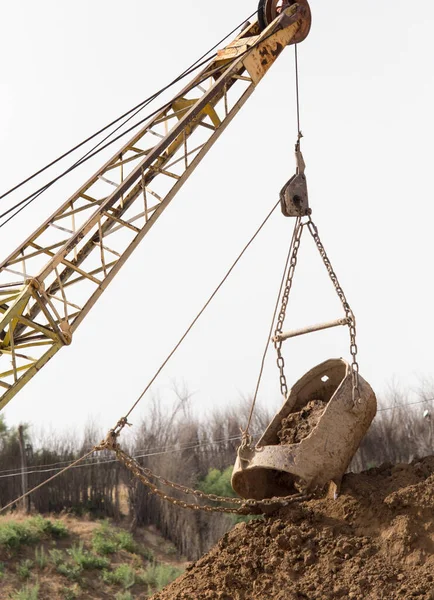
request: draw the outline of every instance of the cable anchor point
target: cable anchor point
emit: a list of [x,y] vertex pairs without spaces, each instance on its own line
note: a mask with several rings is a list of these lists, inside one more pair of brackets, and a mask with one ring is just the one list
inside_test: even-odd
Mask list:
[[127,418],[124,417],[120,419],[115,427],[109,431],[106,437],[99,445],[95,447],[95,451],[110,450],[116,452],[119,448],[118,439],[123,429],[127,426],[131,426],[132,424],[128,422]]
[[304,174],[306,167],[306,166],[303,155],[301,151],[301,140],[303,137],[301,130],[298,134],[298,136],[297,141],[295,145],[296,169],[296,173],[299,174]]
[[254,453],[254,448],[252,447],[253,439],[249,433],[248,428],[245,430],[241,429],[242,436],[242,440],[240,445],[237,451],[238,456],[241,462],[245,464],[249,464],[250,460]]

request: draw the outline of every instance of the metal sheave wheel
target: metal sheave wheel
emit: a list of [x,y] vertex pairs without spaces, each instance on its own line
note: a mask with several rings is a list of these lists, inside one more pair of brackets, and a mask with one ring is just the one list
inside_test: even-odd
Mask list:
[[295,0],[260,0],[258,8],[258,21],[262,32],[277,16],[278,16],[282,9],[286,7],[296,3]]

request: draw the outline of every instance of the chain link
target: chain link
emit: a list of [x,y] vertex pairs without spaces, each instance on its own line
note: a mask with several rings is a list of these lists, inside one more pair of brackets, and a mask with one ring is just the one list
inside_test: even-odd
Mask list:
[[320,239],[317,227],[309,216],[309,220],[305,224],[308,228],[314,240],[331,279],[345,311],[348,322],[350,337],[350,352],[352,356],[351,372],[352,374],[352,395],[353,403],[360,402],[359,371],[359,365],[357,359],[358,348],[356,341],[356,320],[353,312],[350,307],[343,290],[335,273],[322,243]]
[[276,326],[274,337],[274,343],[277,353],[277,364],[280,375],[280,387],[282,395],[286,399],[288,392],[288,388],[284,370],[285,366],[285,362],[282,353],[282,341],[278,339],[279,334],[283,334],[283,328],[289,297],[292,287],[293,279],[297,262],[303,227],[300,216],[298,217],[295,224],[294,231],[291,243],[292,250],[285,287],[282,297],[281,307]]
[[[117,459],[138,479],[155,495],[168,502],[176,506],[197,511],[242,515],[257,514],[264,510],[265,507],[282,507],[302,501],[308,500],[313,496],[300,494],[277,498],[265,499],[260,501],[251,499],[247,500],[219,496],[212,494],[207,494],[170,481],[162,477],[157,475],[150,470],[142,466],[133,458],[121,449],[118,444],[113,444],[111,439],[108,443],[104,443],[97,449],[107,448],[116,452]],[[151,482],[151,477],[163,485],[186,495],[192,495],[201,499],[210,501],[238,506],[238,508],[231,508],[227,506],[212,506],[189,503],[166,494]]]

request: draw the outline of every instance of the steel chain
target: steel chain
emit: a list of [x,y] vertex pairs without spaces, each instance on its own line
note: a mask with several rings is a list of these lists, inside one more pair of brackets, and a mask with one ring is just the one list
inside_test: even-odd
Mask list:
[[[117,446],[110,445],[109,449],[114,450],[119,461],[138,479],[150,489],[151,493],[176,506],[197,511],[214,512],[219,513],[243,515],[258,514],[258,510],[264,507],[285,506],[298,502],[308,500],[313,496],[300,494],[277,498],[266,499],[259,501],[251,499],[247,500],[223,497],[212,494],[207,494],[198,490],[194,490],[183,485],[177,484],[157,475],[150,470],[142,466],[133,458]],[[166,494],[150,481],[151,477],[164,485],[188,495],[192,495],[208,501],[239,505],[239,508],[235,508],[194,504],[175,498]]]
[[306,224],[314,240],[331,279],[345,311],[346,316],[348,320],[348,324],[350,333],[350,352],[352,356],[351,372],[352,374],[352,395],[353,403],[360,402],[359,371],[359,365],[357,359],[358,348],[356,341],[356,320],[353,312],[350,307],[343,290],[335,273],[322,243],[320,239],[317,226],[313,222],[310,216]]
[[278,336],[283,333],[283,328],[289,297],[292,287],[293,279],[297,262],[303,227],[300,216],[298,217],[294,229],[293,237],[291,242],[292,246],[292,250],[285,287],[282,297],[281,307],[276,326],[274,337],[274,343],[277,353],[277,365],[279,369],[280,377],[280,387],[282,395],[286,399],[288,392],[288,388],[285,373],[284,374],[285,362],[282,353],[282,341],[278,339]]

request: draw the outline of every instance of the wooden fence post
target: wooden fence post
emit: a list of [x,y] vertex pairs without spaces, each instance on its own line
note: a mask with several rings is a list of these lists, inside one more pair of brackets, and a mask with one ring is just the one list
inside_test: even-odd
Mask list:
[[[26,452],[26,448],[24,440],[24,429],[23,425],[19,425],[18,430],[18,438],[20,450],[21,460],[21,472],[22,494],[26,494],[28,490],[27,460]],[[24,512],[29,513],[30,511],[30,497],[28,496],[22,500],[22,505]]]

